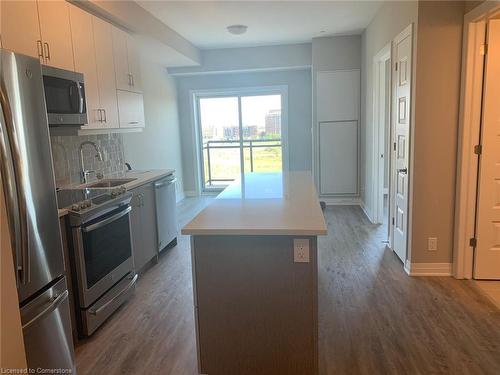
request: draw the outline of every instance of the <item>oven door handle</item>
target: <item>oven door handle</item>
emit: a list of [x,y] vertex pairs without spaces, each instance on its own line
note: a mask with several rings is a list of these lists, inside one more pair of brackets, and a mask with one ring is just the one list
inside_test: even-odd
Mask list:
[[125,288],[120,291],[120,292],[107,302],[103,305],[96,309],[93,308],[89,309],[89,313],[93,315],[97,315],[102,311],[108,307],[110,305],[118,298],[128,291],[134,286],[138,278],[138,274],[135,274],[130,280],[130,281]]
[[132,206],[128,206],[125,210],[119,212],[101,221],[86,227],[82,227],[81,231],[85,232],[89,232],[95,230],[104,226],[112,222],[117,220],[122,217],[126,215],[132,210]]

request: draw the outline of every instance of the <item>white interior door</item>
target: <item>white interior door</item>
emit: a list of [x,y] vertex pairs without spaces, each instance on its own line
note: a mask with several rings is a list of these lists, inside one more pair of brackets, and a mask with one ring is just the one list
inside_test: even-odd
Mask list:
[[405,262],[407,254],[408,220],[408,200],[409,198],[408,189],[409,146],[411,103],[411,85],[412,31],[411,25],[397,36],[393,43],[393,52],[395,64],[393,65],[394,87],[394,112],[393,121],[394,125],[393,170],[393,192],[390,196],[393,201],[392,207],[393,221],[393,249],[400,259]]
[[480,279],[500,279],[500,107],[499,103],[500,93],[500,20],[489,20],[487,32],[488,46],[484,77],[483,107],[481,137],[482,151],[480,158],[477,219],[477,229],[476,234],[477,242],[475,251],[474,272],[474,277]]

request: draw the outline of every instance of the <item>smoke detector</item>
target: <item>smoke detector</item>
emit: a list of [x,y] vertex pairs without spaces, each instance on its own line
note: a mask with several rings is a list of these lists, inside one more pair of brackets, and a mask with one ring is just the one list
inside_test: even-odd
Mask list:
[[227,26],[227,28],[228,32],[234,35],[240,35],[246,33],[248,26],[239,24],[235,24],[237,25],[233,25]]

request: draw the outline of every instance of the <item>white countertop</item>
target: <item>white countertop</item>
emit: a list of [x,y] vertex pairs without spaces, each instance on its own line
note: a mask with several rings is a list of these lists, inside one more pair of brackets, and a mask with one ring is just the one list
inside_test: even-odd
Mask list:
[[[111,176],[106,176],[103,180],[110,179],[118,179],[125,178],[134,179],[134,180],[123,185],[127,190],[131,190],[138,187],[153,181],[155,181],[171,174],[176,171],[173,169],[167,169],[165,170],[133,170]],[[77,185],[66,186],[63,188],[72,189],[82,189],[87,186],[84,184],[75,184]],[[69,212],[65,209],[59,209],[58,212],[60,218],[65,215]],[[99,181],[97,180],[88,183],[88,186]]]
[[310,172],[287,172],[285,173],[250,173],[246,174],[229,186],[207,207],[182,229],[182,234],[194,235],[327,235],[327,228]]

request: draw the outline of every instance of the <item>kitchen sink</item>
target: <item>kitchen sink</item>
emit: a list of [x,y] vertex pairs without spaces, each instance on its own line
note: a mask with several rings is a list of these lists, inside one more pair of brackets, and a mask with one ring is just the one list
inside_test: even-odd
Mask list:
[[85,187],[89,188],[109,188],[113,187],[120,186],[133,181],[137,179],[135,178],[125,178],[121,179],[104,179],[98,182],[90,184]]

